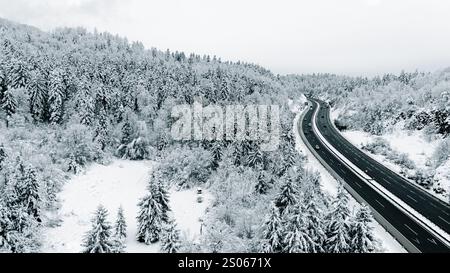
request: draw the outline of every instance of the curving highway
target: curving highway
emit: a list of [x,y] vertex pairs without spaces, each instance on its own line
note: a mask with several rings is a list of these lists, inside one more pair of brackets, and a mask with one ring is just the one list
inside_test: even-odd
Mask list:
[[[375,218],[410,252],[450,252],[448,237],[442,236],[442,230],[448,234],[450,230],[450,207],[446,204],[393,172],[355,147],[342,136],[333,125],[329,115],[329,107],[322,101],[310,99],[310,106],[299,121],[299,128],[300,134],[311,151],[336,178],[344,182],[346,187],[356,199],[369,205],[374,213]],[[438,226],[441,230],[434,227]]]

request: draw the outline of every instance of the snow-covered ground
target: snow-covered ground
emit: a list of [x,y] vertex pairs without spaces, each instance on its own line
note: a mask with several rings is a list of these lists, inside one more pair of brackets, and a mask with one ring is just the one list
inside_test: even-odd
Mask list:
[[[353,130],[347,130],[340,133],[354,145],[360,148],[364,145],[374,141],[375,137],[379,137],[387,141],[393,150],[402,153],[407,154],[409,159],[413,161],[417,168],[425,170],[431,168],[428,163],[430,162],[433,154],[439,145],[443,140],[437,137],[432,140],[425,136],[423,132],[419,131],[403,130],[403,123],[399,123],[393,127],[390,133],[385,134],[382,136],[375,136],[365,132]],[[449,202],[450,192],[450,159],[448,161],[436,169],[434,179],[437,181],[435,185],[444,189],[448,192],[444,194],[438,194],[432,189],[426,191],[446,202]],[[399,174],[401,167],[387,160],[385,156],[374,154],[364,151],[368,155],[382,163],[387,167]],[[336,120],[342,112],[342,109],[332,109],[331,114],[331,119]]]
[[[83,249],[81,245],[85,233],[90,229],[92,215],[100,203],[109,210],[109,221],[114,223],[119,206],[123,206],[125,216],[128,227],[127,231],[126,252],[159,252],[159,244],[146,245],[135,241],[137,226],[136,218],[138,211],[137,203],[145,194],[149,175],[155,163],[151,161],[135,161],[117,160],[107,166],[95,164],[88,168],[85,173],[73,177],[64,187],[59,196],[61,203],[61,208],[56,212],[48,216],[62,221],[58,227],[49,227],[45,229],[43,241],[42,252],[79,252]],[[201,223],[199,220],[204,214],[213,197],[203,189],[204,202],[198,204],[196,189],[191,190],[181,191],[170,190],[170,206],[181,233],[191,240],[195,240],[200,234]]]
[[[321,176],[321,185],[323,190],[329,194],[333,196],[337,196],[338,186],[339,186],[338,182],[322,165],[309,150],[304,143],[301,138],[297,129],[297,125],[302,113],[303,109],[300,109],[294,121],[294,129],[296,141],[296,149],[300,152],[307,156],[307,162],[305,167],[308,169],[319,172]],[[388,253],[405,253],[406,251],[378,222],[374,221],[372,224],[374,229],[374,235],[376,239],[380,242],[382,250]],[[350,210],[353,211],[358,209],[360,205],[354,198],[350,196]]]
[[[421,132],[417,131],[413,131],[395,130],[391,133],[386,134],[382,136],[374,136],[368,133],[360,131],[348,130],[340,133],[354,145],[359,148],[366,144],[374,141],[375,137],[379,137],[382,138],[388,142],[392,149],[398,152],[407,154],[409,159],[413,161],[418,168],[423,169],[431,168],[427,164],[430,160],[431,156],[438,146],[441,140],[427,141]],[[435,177],[439,182],[439,186],[446,190],[450,190],[450,160],[447,163],[437,169]],[[363,150],[367,154],[395,172],[399,174],[401,167],[389,161],[385,156],[377,154],[373,154]],[[425,190],[444,201],[448,202],[448,194],[438,194],[431,189],[430,190],[424,189]]]

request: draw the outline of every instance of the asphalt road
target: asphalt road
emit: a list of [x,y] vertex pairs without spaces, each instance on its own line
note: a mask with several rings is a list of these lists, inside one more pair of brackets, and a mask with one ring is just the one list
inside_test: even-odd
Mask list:
[[418,222],[388,200],[381,194],[375,190],[356,174],[333,153],[327,149],[325,145],[320,141],[310,125],[313,121],[313,116],[320,102],[322,104],[316,118],[317,126],[322,135],[341,153],[354,164],[362,169],[367,171],[366,173],[393,193],[406,202],[409,199],[408,203],[431,220],[435,219],[440,227],[448,232],[449,222],[448,207],[442,202],[427,194],[402,180],[389,170],[360,151],[346,140],[334,129],[329,118],[329,109],[325,107],[325,103],[318,101],[313,101],[313,106],[304,116],[299,125],[299,130],[302,130],[306,139],[313,148],[317,146],[320,148],[315,150],[322,159],[374,210],[375,210],[414,246],[419,252],[450,252],[450,248],[439,238]]

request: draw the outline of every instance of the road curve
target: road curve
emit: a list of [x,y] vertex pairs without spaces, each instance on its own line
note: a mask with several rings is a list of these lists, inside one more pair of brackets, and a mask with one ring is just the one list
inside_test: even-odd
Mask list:
[[[323,102],[316,100],[311,100],[312,107],[307,110],[299,121],[299,129],[302,137],[312,151],[327,169],[331,170],[333,175],[346,183],[353,195],[357,195],[358,199],[368,204],[372,209],[377,220],[386,227],[391,234],[411,252],[450,252],[448,244],[423,224],[395,204],[385,195],[376,190],[371,186],[335,153],[327,147],[314,129],[316,125],[319,132],[331,145],[355,165],[381,184],[380,179],[387,184],[386,188],[406,203],[434,222],[433,218],[437,220],[436,224],[444,230],[448,231],[448,206],[430,195],[394,175],[397,175],[365,154],[345,140],[334,127],[329,117],[329,109]],[[427,208],[418,208],[420,207],[411,197],[417,197],[416,201],[423,200],[419,203]],[[408,183],[405,188],[399,184],[401,180],[403,184]],[[391,184],[398,186],[387,187]]]

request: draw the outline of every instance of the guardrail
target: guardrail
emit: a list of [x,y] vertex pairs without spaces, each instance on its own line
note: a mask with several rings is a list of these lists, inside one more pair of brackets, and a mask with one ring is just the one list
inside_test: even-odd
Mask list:
[[445,232],[438,227],[434,224],[428,219],[415,210],[396,196],[391,193],[380,184],[376,182],[376,180],[369,176],[355,165],[351,162],[328,142],[325,137],[321,134],[317,127],[316,118],[320,107],[319,103],[317,109],[313,117],[313,129],[321,142],[331,152],[342,162],[364,181],[376,191],[383,196],[394,205],[401,210],[417,223],[426,229],[441,241],[445,245],[450,248],[450,235]]
[[308,141],[302,129],[303,121],[304,117],[309,110],[309,104],[308,107],[302,114],[299,120],[299,129],[300,136],[307,147],[311,152],[331,175],[337,180],[342,183],[344,187],[359,203],[363,203],[369,206],[373,213],[375,220],[381,225],[397,240],[398,240],[407,251],[413,253],[420,253],[420,250],[418,249],[404,236],[392,225],[373,207],[364,200],[352,187],[347,184],[343,178],[339,175],[325,162],[311,145]]

